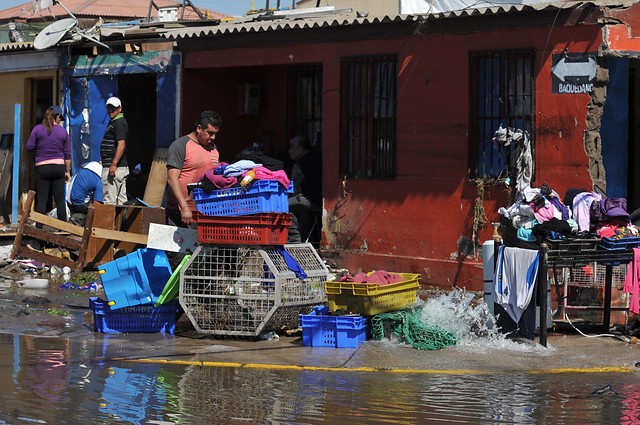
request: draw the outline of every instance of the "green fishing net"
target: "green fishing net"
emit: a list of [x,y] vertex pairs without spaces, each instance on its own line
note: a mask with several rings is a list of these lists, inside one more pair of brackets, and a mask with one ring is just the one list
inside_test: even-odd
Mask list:
[[428,326],[421,319],[422,314],[420,309],[405,309],[392,312],[383,313],[376,315],[371,318],[372,333],[372,339],[379,340],[394,335],[413,347],[420,350],[435,350],[454,345],[458,342],[457,336],[453,333],[436,326]]

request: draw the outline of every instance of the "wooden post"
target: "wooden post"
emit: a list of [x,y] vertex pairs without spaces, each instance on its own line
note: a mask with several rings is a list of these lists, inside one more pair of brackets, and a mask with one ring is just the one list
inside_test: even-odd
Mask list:
[[31,209],[31,207],[35,197],[35,191],[29,191],[24,207],[24,211],[19,221],[12,251],[10,255],[11,259],[16,259],[18,254],[19,247],[21,246],[22,239],[24,231],[24,227],[28,218],[28,213]]
[[76,270],[80,271],[84,269],[87,258],[87,251],[90,239],[92,234],[93,220],[95,213],[95,209],[91,206],[90,206],[87,213],[84,230],[82,238],[81,247],[78,253],[77,265]]

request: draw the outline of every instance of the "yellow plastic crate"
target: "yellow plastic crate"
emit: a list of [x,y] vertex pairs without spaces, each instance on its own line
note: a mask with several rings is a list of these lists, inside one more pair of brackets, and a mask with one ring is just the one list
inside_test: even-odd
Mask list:
[[373,315],[401,309],[416,302],[420,274],[396,273],[404,279],[400,282],[384,285],[378,285],[370,283],[364,283],[329,281],[325,282],[325,288],[328,300],[328,306],[330,310],[335,311],[339,309],[343,309],[353,313],[364,315]]

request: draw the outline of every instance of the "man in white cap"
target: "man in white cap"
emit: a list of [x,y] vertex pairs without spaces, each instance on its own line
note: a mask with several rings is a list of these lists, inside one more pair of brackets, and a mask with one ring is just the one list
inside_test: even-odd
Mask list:
[[105,204],[124,204],[127,202],[126,181],[129,174],[129,169],[125,152],[126,150],[126,141],[128,137],[128,124],[122,113],[122,105],[120,99],[116,97],[110,97],[106,103],[107,110],[110,120],[102,140],[100,149],[100,153],[102,165],[102,178]]

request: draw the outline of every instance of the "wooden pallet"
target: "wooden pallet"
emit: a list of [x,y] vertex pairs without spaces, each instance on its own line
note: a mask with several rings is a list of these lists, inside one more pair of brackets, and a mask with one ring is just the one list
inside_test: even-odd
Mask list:
[[[86,268],[94,268],[98,265],[113,260],[113,252],[115,248],[129,254],[138,247],[147,245],[149,223],[157,221],[164,223],[164,209],[143,209],[132,206],[121,206],[97,204],[89,207],[85,227],[78,226],[32,211],[32,207],[35,197],[35,191],[29,191],[22,216],[19,222],[11,256],[12,260],[19,256],[30,258],[51,265],[62,267],[67,266],[76,271],[82,271]],[[22,243],[25,237],[37,240],[44,244],[52,244],[77,253],[76,262],[32,249]],[[119,215],[125,217],[118,219]]]
[[[24,212],[19,220],[18,229],[14,242],[11,258],[14,259],[20,256],[33,259],[49,265],[55,265],[59,267],[67,267],[76,271],[83,271],[86,257],[86,249],[91,233],[94,214],[94,209],[90,207],[84,228],[32,211],[35,195],[35,191],[29,191],[24,207]],[[72,251],[78,251],[76,263],[68,259],[62,258],[32,249],[22,244],[24,237],[32,238],[44,243],[54,244]]]

